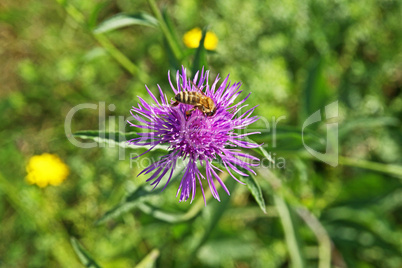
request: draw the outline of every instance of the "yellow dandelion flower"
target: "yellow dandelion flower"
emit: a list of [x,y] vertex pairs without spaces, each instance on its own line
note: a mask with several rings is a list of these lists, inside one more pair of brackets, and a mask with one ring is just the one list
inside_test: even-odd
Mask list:
[[47,186],[48,184],[53,185],[59,185],[65,180],[69,173],[69,168],[57,155],[45,153],[41,155],[36,155],[31,157],[26,167],[28,174],[26,180],[31,184],[36,184],[42,188]]
[[[183,37],[183,41],[186,46],[190,48],[198,48],[200,40],[201,40],[202,36],[202,30],[199,28],[194,28],[189,31],[185,33]],[[217,46],[218,42],[218,39],[216,35],[212,32],[208,31],[206,34],[204,43],[204,47],[209,50],[215,50]]]

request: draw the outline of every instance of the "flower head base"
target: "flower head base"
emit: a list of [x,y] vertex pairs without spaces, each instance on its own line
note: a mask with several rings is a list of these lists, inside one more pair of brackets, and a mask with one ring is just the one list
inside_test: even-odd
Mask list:
[[[190,48],[198,48],[199,46],[200,41],[202,37],[202,30],[199,28],[194,28],[189,31],[185,33],[183,37],[183,41],[186,46]],[[208,31],[206,34],[204,42],[204,47],[208,50],[215,50],[217,46],[218,42],[218,39],[216,35],[212,32]]]
[[36,155],[30,158],[28,163],[26,167],[28,174],[26,178],[30,184],[36,184],[41,188],[45,187],[49,184],[54,185],[59,185],[65,180],[69,173],[69,169],[67,165],[56,155],[45,153],[41,155]]
[[[241,115],[240,111],[248,105],[242,105],[250,95],[234,105],[235,100],[242,91],[239,91],[241,83],[235,83],[230,86],[229,76],[218,86],[219,80],[218,76],[210,87],[208,81],[209,71],[197,72],[192,80],[188,79],[186,75],[186,70],[183,66],[181,73],[177,72],[175,86],[170,78],[170,73],[168,74],[171,87],[175,95],[181,92],[196,92],[200,96],[211,98],[216,106],[216,113],[211,117],[196,109],[190,114],[186,113],[195,105],[181,103],[174,107],[167,101],[167,97],[159,86],[160,102],[146,86],[149,94],[155,103],[151,105],[141,98],[138,108],[134,107],[131,111],[132,117],[142,124],[135,124],[128,122],[133,127],[141,128],[144,132],[137,133],[140,137],[130,140],[129,143],[140,146],[147,145],[152,146],[144,154],[161,144],[169,144],[169,153],[142,171],[139,175],[154,172],[147,181],[152,181],[151,185],[157,186],[163,177],[169,172],[165,188],[171,179],[177,162],[179,158],[188,159],[188,163],[181,181],[177,194],[180,194],[180,201],[186,200],[192,195],[192,202],[195,195],[197,182],[199,183],[205,200],[202,180],[206,180],[213,196],[219,201],[218,191],[215,185],[215,180],[230,194],[225,185],[219,177],[218,172],[224,172],[212,163],[219,161],[231,176],[239,182],[235,175],[249,176],[240,169],[254,173],[250,166],[256,166],[259,159],[232,147],[255,148],[260,145],[242,140],[247,136],[258,132],[240,134],[236,133],[259,119],[251,115],[255,108],[255,106]],[[200,168],[205,168],[205,176],[201,173]]]

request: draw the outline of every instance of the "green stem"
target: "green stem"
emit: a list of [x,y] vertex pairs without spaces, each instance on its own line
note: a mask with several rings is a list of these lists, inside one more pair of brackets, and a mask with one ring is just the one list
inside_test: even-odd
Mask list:
[[[360,168],[384,173],[394,175],[402,179],[402,167],[396,165],[390,164],[386,164],[360,159],[353,158],[342,156],[338,156],[338,164],[342,165]],[[315,160],[316,161],[321,161],[321,159],[318,159],[306,152],[293,152],[279,151],[275,151],[276,154],[286,157],[293,157],[291,156],[299,157],[303,159]]]
[[[197,215],[198,215],[201,210],[204,206],[204,200],[199,199],[186,213],[182,214],[174,214],[162,211],[162,210],[155,209],[145,203],[141,203],[137,205],[140,210],[145,213],[152,216],[157,219],[167,222],[172,223],[176,223],[185,222],[193,218]],[[206,197],[207,202],[211,197],[212,195]]]
[[340,155],[338,159],[340,164],[348,166],[357,167],[375,171],[391,174],[399,176],[402,176],[402,167],[390,164],[384,164],[365,160],[361,159],[357,159],[341,156]]
[[[54,238],[56,242],[49,250],[59,265],[58,267],[79,267],[79,263],[75,259],[75,255],[68,241],[68,235],[63,227],[57,219],[48,215],[55,215],[57,214],[49,204],[39,207],[37,203],[30,199],[26,196],[22,196],[21,191],[15,186],[15,182],[11,183],[0,173],[0,190],[5,196],[20,216],[21,218],[34,223],[39,236],[45,236],[52,232]],[[37,186],[29,186],[33,188]]]
[[287,205],[283,199],[275,193],[273,195],[275,205],[277,209],[283,227],[285,238],[289,253],[291,261],[291,267],[296,268],[300,268],[304,267],[303,260],[299,244],[297,239],[289,209]]
[[[134,76],[137,74],[140,81],[144,83],[149,80],[148,75],[144,72],[127,57],[111,43],[109,39],[105,35],[101,34],[95,34],[91,31],[92,37],[97,40],[97,41],[118,63],[132,75]],[[78,9],[62,0],[56,0],[66,11],[68,15],[84,28],[87,28],[86,24],[85,17]]]
[[94,34],[93,36],[106,51],[122,66],[132,75],[138,74],[138,77],[140,81],[144,82],[148,80],[148,75],[141,71],[138,66],[137,66],[112,44],[108,38],[102,34]]
[[153,249],[150,253],[145,256],[135,267],[136,268],[141,268],[154,267],[155,265],[155,263],[160,254],[160,253],[159,249]]
[[331,268],[331,241],[327,232],[317,218],[305,208],[299,208],[296,210],[299,215],[305,222],[315,235],[317,239],[318,243],[318,251],[319,259],[318,268]]
[[179,47],[176,44],[173,37],[166,24],[161,13],[154,0],[148,0],[151,9],[158,21],[161,29],[173,53],[177,61],[180,62],[183,56],[181,51]]
[[[191,207],[186,213],[182,214],[173,214],[165,212],[161,210],[157,210],[148,205],[144,203],[139,203],[138,207],[141,211],[147,214],[151,215],[156,218],[170,223],[176,223],[185,222],[193,218],[199,214],[201,210],[205,207],[205,203],[209,201],[212,197],[212,193],[208,190],[205,194],[205,199],[200,199],[193,205]],[[220,173],[220,177],[223,182],[227,179],[228,175],[227,173]],[[216,188],[219,189],[219,184]]]

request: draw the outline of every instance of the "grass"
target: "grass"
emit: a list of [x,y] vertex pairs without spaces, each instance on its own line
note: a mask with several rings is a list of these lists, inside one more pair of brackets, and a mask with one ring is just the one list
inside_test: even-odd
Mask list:
[[[187,1],[168,2],[152,1],[61,1],[30,2],[5,0],[0,5],[0,61],[3,67],[0,76],[0,220],[0,267],[153,267],[347,267],[401,267],[401,160],[402,147],[401,130],[402,107],[401,86],[402,33],[400,23],[401,2],[395,1],[270,1],[264,4],[257,0]],[[222,203],[210,198],[205,208],[199,192],[194,203],[179,203],[175,195],[179,183],[177,178],[164,192],[149,192],[144,176],[136,177],[144,163],[130,161],[130,153],[141,153],[143,149],[123,148],[109,141],[88,149],[79,148],[70,143],[65,134],[64,124],[66,116],[73,107],[86,103],[97,108],[79,110],[72,119],[72,131],[81,133],[81,139],[90,134],[84,130],[99,130],[99,107],[105,105],[104,123],[107,131],[132,132],[124,123],[132,106],[137,104],[137,96],[149,100],[144,84],[156,93],[158,84],[168,93],[167,70],[174,72],[182,64],[192,71],[193,63],[206,60],[193,55],[205,56],[213,78],[219,73],[223,76],[229,74],[232,81],[242,81],[243,97],[250,92],[249,105],[260,105],[255,112],[263,118],[253,128],[265,130],[254,139],[267,145],[266,152],[251,152],[262,158],[273,152],[276,160],[285,159],[285,168],[257,169],[257,175],[248,187],[226,181],[232,188],[230,197],[220,192]],[[338,100],[339,166],[332,167],[314,158],[305,150],[300,133],[303,123],[309,115]],[[25,167],[30,157],[47,152],[56,154],[70,167],[70,175],[62,185],[43,188],[27,184]],[[207,27],[219,37],[217,51],[205,51],[185,48],[181,39],[184,33],[194,27]],[[131,25],[99,33],[95,30],[121,12],[137,19],[140,11],[153,17],[159,24],[139,25],[130,20]],[[321,152],[325,151],[326,124],[322,122],[309,126],[304,139],[309,146]],[[276,145],[273,147],[272,117],[280,118],[277,122]],[[165,152],[157,149],[151,156],[156,159]],[[259,206],[266,206],[266,215]],[[268,130],[263,122],[270,122]],[[93,140],[78,139],[85,143]],[[106,140],[118,137],[106,136]]]

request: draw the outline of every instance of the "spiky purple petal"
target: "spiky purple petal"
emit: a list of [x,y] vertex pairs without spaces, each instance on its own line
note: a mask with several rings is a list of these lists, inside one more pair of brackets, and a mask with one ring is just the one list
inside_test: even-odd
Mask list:
[[[244,138],[250,135],[260,133],[256,132],[239,134],[235,132],[243,129],[258,120],[258,116],[251,116],[256,107],[251,108],[245,112],[240,111],[248,105],[241,106],[248,98],[250,94],[236,104],[233,103],[241,93],[240,82],[231,84],[228,75],[218,87],[218,83],[220,79],[218,75],[212,85],[208,84],[209,71],[202,70],[197,72],[191,81],[187,76],[187,71],[183,66],[181,72],[177,70],[175,86],[168,71],[169,82],[174,94],[184,91],[198,91],[194,84],[215,102],[217,110],[214,116],[206,116],[196,109],[190,116],[186,116],[186,111],[192,109],[191,105],[180,103],[176,108],[169,105],[167,97],[158,84],[160,100],[146,87],[147,91],[153,101],[152,105],[140,97],[138,107],[133,107],[130,114],[140,124],[128,123],[132,126],[144,130],[138,133],[139,137],[129,141],[130,144],[142,146],[147,145],[152,146],[143,155],[159,144],[168,144],[169,153],[143,170],[139,175],[153,173],[148,179],[155,188],[165,175],[169,173],[169,177],[165,183],[164,190],[171,179],[178,159],[189,159],[177,192],[180,201],[186,201],[191,195],[191,203],[196,195],[197,180],[200,186],[205,201],[205,196],[202,181],[206,180],[213,197],[220,200],[215,182],[217,183],[230,195],[229,191],[217,173],[223,171],[213,164],[216,161],[220,161],[233,179],[242,183],[235,175],[248,176],[242,169],[254,173],[251,167],[256,166],[259,159],[232,147],[255,148],[261,145],[245,141]],[[200,168],[205,168],[205,176],[201,173]]]

